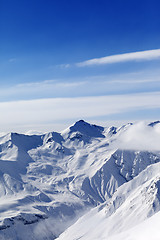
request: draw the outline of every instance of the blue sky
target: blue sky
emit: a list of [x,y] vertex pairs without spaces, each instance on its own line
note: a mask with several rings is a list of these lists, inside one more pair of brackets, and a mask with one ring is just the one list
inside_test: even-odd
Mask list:
[[[141,120],[155,120],[160,118],[159,94],[160,90],[160,33],[159,29],[160,23],[159,11],[160,7],[159,1],[136,1],[120,0],[104,1],[99,0],[94,1],[82,0],[73,1],[27,0],[22,1],[0,0],[0,82],[1,86],[0,91],[1,131],[19,131],[33,129],[45,131],[52,130],[61,130],[66,126],[79,119],[83,118],[88,121],[105,124]],[[51,107],[46,110],[45,104]],[[147,98],[151,100],[146,105]],[[67,108],[66,103],[71,104]],[[96,105],[98,101],[101,106]],[[124,105],[123,109],[120,104]],[[141,99],[139,103],[137,99]]]

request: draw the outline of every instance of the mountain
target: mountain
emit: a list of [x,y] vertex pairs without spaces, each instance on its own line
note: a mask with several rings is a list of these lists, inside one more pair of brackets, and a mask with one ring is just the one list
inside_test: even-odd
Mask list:
[[85,239],[83,240],[100,239],[111,239],[115,240],[120,239],[126,240],[131,239],[135,240],[140,239],[159,239],[159,233],[158,224],[154,225],[150,225],[150,231],[146,234],[146,230],[145,226],[148,225],[146,220],[152,224],[152,222],[156,216],[157,221],[159,221],[160,214],[160,163],[156,163],[148,167],[144,170],[136,177],[130,181],[124,184],[116,190],[112,197],[107,200],[102,204],[94,208],[82,217],[74,224],[63,233],[57,240]]
[[[159,149],[160,125],[159,121],[143,125],[132,124],[130,123],[118,128],[114,126],[107,128],[87,123],[82,119],[60,133],[52,132],[44,134],[31,135],[12,133],[1,135],[0,140],[0,239],[14,240],[21,239],[26,240],[63,239],[67,240],[90,239],[107,239],[111,240],[124,239],[128,240],[131,233],[136,232],[132,229],[144,228],[149,223],[152,232],[155,227],[151,227],[150,223],[154,222],[159,219],[160,201],[160,154]],[[145,239],[151,239],[148,233]],[[137,240],[140,234],[136,236]],[[156,227],[158,234],[160,233]]]

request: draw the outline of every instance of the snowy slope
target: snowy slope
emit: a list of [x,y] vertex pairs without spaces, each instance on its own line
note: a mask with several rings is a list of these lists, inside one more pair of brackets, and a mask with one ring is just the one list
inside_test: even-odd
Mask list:
[[[115,234],[122,234],[139,223],[141,224],[147,219],[159,211],[159,170],[160,158],[158,141],[160,135],[159,126],[159,122],[152,123],[144,126],[140,125],[136,126],[128,124],[119,128],[114,127],[106,128],[90,124],[81,120],[60,133],[52,132],[45,134],[30,135],[13,133],[1,135],[0,140],[0,239],[10,239],[14,240],[21,239],[32,239],[36,240],[41,239],[54,239],[62,233],[59,239],[104,239],[114,237]],[[153,151],[150,149],[152,144],[148,141],[154,137],[155,141]],[[147,139],[146,143],[139,147],[140,138]],[[149,151],[145,150],[148,143]],[[147,138],[143,136],[147,132]]]
[[[64,240],[73,239],[83,239],[88,240],[95,239],[115,239],[124,239],[128,240],[130,235],[131,237],[133,232],[136,237],[130,239],[140,239],[140,235],[142,238],[143,236],[142,232],[134,232],[133,227],[138,229],[137,225],[141,224],[142,227],[146,225],[145,220],[152,216],[160,210],[160,163],[158,163],[148,167],[132,180],[119,187],[112,197],[104,203],[97,207],[93,209],[87,214],[81,218],[72,226],[58,238],[59,240],[66,239]],[[159,235],[155,235],[154,237],[146,239],[158,239],[157,236]],[[158,228],[156,231],[159,233]],[[144,229],[142,231],[145,231],[145,227]]]

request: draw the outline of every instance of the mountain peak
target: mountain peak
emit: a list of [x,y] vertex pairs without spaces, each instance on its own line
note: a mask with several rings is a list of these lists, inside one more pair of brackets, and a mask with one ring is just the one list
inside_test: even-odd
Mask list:
[[76,121],[74,125],[72,126],[77,126],[78,128],[78,126],[91,125],[89,123],[81,119],[81,120]]
[[158,120],[153,122],[152,122],[147,125],[152,127],[156,126],[155,125],[160,123],[160,121]]
[[105,136],[101,133],[104,131],[104,128],[100,126],[94,124],[94,125],[87,122],[83,120],[78,120],[80,121],[77,121],[74,125],[70,127],[70,131],[73,132],[79,132],[84,135],[87,135],[89,137],[103,137]]
[[82,119],[80,120],[79,120],[74,124],[79,123],[88,123],[86,122]]

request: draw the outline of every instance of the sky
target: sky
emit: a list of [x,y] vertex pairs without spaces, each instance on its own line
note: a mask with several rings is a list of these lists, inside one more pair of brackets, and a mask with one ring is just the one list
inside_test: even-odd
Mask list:
[[0,0],[0,121],[0,132],[9,131],[25,132],[29,130],[46,131],[60,131],[69,125],[80,119],[106,126],[111,124],[117,125],[124,123],[144,120],[149,121],[160,119],[160,17],[159,13],[160,7],[160,1],[142,0],[136,1],[120,0],[80,0],[57,0],[25,0],[21,1],[15,0]]

